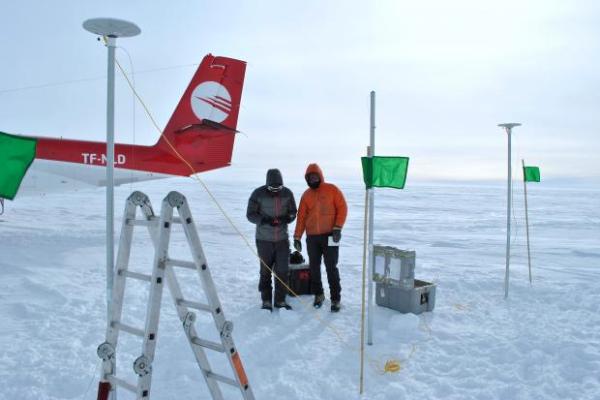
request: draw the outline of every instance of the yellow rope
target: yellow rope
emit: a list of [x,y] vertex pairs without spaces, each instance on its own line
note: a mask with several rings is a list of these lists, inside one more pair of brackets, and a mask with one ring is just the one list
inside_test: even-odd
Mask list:
[[[417,346],[418,345],[414,344],[411,346],[411,350],[409,354],[406,358],[402,360],[396,359],[392,357],[388,358],[385,362],[382,359],[386,357],[383,357],[377,360],[371,360],[370,364],[372,367],[379,375],[392,374],[399,372],[404,369],[404,367],[413,356],[417,350]],[[383,367],[379,366],[383,364]]]
[[399,372],[401,368],[401,366],[399,362],[395,360],[389,360],[385,363],[384,368],[384,372],[394,373],[395,372]]
[[[312,315],[320,322],[325,324],[325,326],[331,330],[341,343],[353,351],[360,351],[347,343],[341,334],[333,324],[324,320],[311,306],[310,302],[302,300],[296,292],[288,286],[286,282],[279,277],[272,268],[265,263],[260,257],[254,247],[233,221],[228,215],[211,191],[201,178],[196,174],[192,166],[177,150],[170,141],[163,133],[144,102],[141,98],[119,62],[115,59],[116,64],[124,77],[135,96],[138,100],[152,123],[174,154],[190,169],[191,173],[190,177],[200,183],[213,202],[231,226],[242,239],[248,248],[260,262],[263,266],[267,268],[280,283],[291,293],[296,296],[303,306],[307,309],[312,311]],[[394,359],[390,359],[384,363],[383,372],[395,373],[401,370],[399,362]],[[368,358],[372,362],[379,362],[370,358]],[[409,356],[408,360],[414,351],[414,347]]]

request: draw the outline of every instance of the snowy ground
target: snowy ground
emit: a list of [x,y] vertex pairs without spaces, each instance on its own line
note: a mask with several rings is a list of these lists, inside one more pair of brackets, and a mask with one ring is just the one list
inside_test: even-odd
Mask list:
[[[530,211],[534,284],[530,288],[527,272],[523,209],[520,185],[515,190],[515,223],[509,300],[504,300],[505,193],[503,185],[432,185],[410,183],[405,191],[379,190],[377,197],[375,242],[418,251],[416,277],[438,283],[436,310],[417,317],[377,307],[374,313],[374,346],[368,347],[364,399],[600,399],[600,188],[562,188],[544,184],[530,185]],[[105,332],[104,193],[100,188],[38,197],[23,197],[9,203],[0,221],[0,400],[95,399],[99,370],[96,348]],[[364,193],[359,183],[341,184],[351,208],[341,247],[342,311],[334,316],[327,306],[316,312],[310,307],[311,297],[290,300],[295,310],[270,314],[258,309],[258,263],[196,182],[174,178],[133,187],[146,191],[157,210],[164,195],[175,187],[189,198],[227,319],[235,321],[234,337],[257,399],[358,399],[363,205]],[[209,399],[175,314],[169,295],[164,296],[152,390],[153,399]],[[245,219],[246,201],[253,187],[262,183],[262,179],[226,184],[221,178],[207,181],[234,221],[252,241],[253,227]],[[146,294],[144,285],[129,285],[124,320],[141,327]],[[152,255],[146,232],[139,229],[131,262],[135,270],[149,270]],[[131,362],[141,352],[138,342],[124,334],[120,344],[119,371],[133,379]],[[184,259],[184,236],[178,232],[173,238],[172,256]],[[117,189],[118,230],[124,201],[132,188],[126,185]],[[402,369],[396,373],[380,373],[387,359],[400,359]],[[291,185],[298,199],[304,187],[298,183]],[[200,317],[198,324],[212,332],[212,325]],[[238,391],[225,391],[226,398],[240,398]],[[218,370],[227,364],[214,358]],[[130,398],[129,393],[121,392],[118,399]]]

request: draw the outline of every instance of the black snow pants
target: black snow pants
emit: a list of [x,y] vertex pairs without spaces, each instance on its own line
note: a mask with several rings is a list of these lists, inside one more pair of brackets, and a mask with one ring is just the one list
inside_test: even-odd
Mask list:
[[[261,260],[274,271],[276,275],[288,285],[288,273],[290,252],[288,239],[275,242],[256,240],[258,254]],[[272,300],[272,279],[271,272],[260,262],[260,277],[258,289],[261,293],[261,300],[268,301]],[[287,289],[276,277],[275,280],[275,302],[281,302],[285,301]]]
[[324,260],[330,291],[330,299],[333,301],[340,301],[341,297],[340,293],[341,291],[339,272],[337,265],[339,253],[339,246],[328,246],[328,238],[331,234],[323,234],[321,235],[308,235],[306,241],[308,255],[309,259],[311,282],[311,289],[316,295],[324,293],[321,277],[321,268],[320,268],[322,256]]

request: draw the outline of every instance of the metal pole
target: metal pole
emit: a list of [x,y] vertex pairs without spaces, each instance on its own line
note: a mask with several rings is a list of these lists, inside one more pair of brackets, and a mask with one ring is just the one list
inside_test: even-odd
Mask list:
[[504,128],[507,134],[508,138],[508,165],[507,188],[507,231],[506,254],[505,288],[505,300],[508,296],[509,276],[510,252],[510,242],[511,228],[510,224],[511,206],[512,193],[511,178],[512,171],[511,168],[511,132],[513,127],[522,125],[519,123],[504,123],[497,126]]
[[529,274],[530,286],[532,283],[532,278],[531,263],[530,250],[529,229],[528,218],[528,214],[527,191],[527,186],[525,176],[525,168],[524,159],[522,159],[523,176],[524,192],[525,207],[526,227],[527,246],[528,262]]
[[[102,160],[106,160],[106,240],[107,304],[107,325],[110,326],[111,320],[112,293],[114,276],[114,112],[115,50],[117,37],[131,37],[142,33],[137,25],[127,21],[110,18],[95,18],[84,21],[83,28],[93,34],[102,36],[108,49],[107,78],[107,131],[106,154]],[[116,400],[116,386],[110,384],[110,391],[108,395],[111,399]],[[101,396],[101,389],[107,382],[100,380],[98,396]]]
[[[372,334],[372,320],[373,298],[373,283],[372,281],[374,265],[373,243],[374,223],[374,188],[369,188],[368,193],[369,214],[368,221],[369,221],[368,228],[369,233],[368,238],[368,303],[368,318],[367,341],[368,345],[373,345]],[[371,90],[370,97],[370,144],[368,153],[368,157],[372,158],[375,153],[375,92]]]
[[512,191],[511,182],[511,140],[511,128],[509,127],[506,129],[508,137],[508,164],[507,187],[507,231],[506,254],[506,261],[505,284],[505,298],[509,297],[508,296],[509,276],[510,252],[510,241],[511,227],[510,223],[511,205],[511,189]]
[[114,273],[114,103],[115,81],[115,54],[116,38],[110,36],[106,38],[106,44],[108,48],[107,83],[107,137],[106,158],[107,162],[106,173],[106,259],[107,283],[107,318],[110,318],[110,313]]

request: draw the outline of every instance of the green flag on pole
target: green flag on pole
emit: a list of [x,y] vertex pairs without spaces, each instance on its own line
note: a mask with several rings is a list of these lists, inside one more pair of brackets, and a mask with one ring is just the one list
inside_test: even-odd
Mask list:
[[540,182],[540,174],[539,167],[533,166],[524,166],[523,169],[524,181],[527,182]]
[[372,157],[361,157],[363,172],[363,176],[364,182],[367,188],[378,187],[385,187],[403,189],[405,185],[409,160],[409,157],[395,157],[376,156]]
[[22,180],[35,157],[37,140],[32,138],[23,137],[11,135],[0,131],[0,198],[5,198],[10,200],[14,199]]

